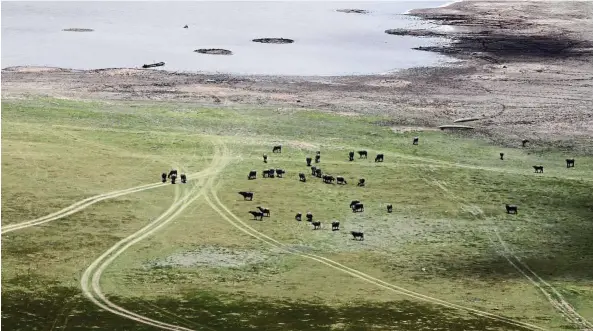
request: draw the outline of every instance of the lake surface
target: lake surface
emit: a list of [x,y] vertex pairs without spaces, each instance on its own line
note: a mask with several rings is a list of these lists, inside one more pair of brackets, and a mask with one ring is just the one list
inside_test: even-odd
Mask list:
[[[169,2],[161,1],[123,2],[119,1],[11,2],[2,1],[2,67],[24,65],[47,66],[81,69],[124,67],[138,67],[146,63],[165,61],[164,70],[284,75],[343,75],[385,73],[398,69],[442,63],[449,59],[445,56],[410,49],[414,47],[435,44],[435,39],[395,36],[383,33],[387,28],[426,27],[431,25],[421,20],[401,15],[409,9],[442,6],[446,1],[373,2],[297,1],[287,2],[215,1]],[[282,37],[296,40],[291,44],[265,44],[252,42],[253,38]],[[231,50],[234,54],[229,56],[200,54],[193,51],[199,48],[222,48]],[[343,8],[355,8],[369,10],[370,14],[359,14],[336,12]],[[89,28],[94,32],[67,32],[62,30],[69,28]]]

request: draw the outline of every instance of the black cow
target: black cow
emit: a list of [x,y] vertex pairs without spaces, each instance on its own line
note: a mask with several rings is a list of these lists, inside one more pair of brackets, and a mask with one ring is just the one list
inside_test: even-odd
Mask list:
[[276,145],[278,146],[274,146],[273,149],[273,153],[281,153],[282,147],[281,145]]
[[313,227],[314,226],[313,230],[318,229],[321,227],[321,222],[319,221],[314,221],[316,222],[312,222]]
[[258,173],[254,170],[252,170],[249,172],[248,179],[248,180],[255,179],[256,179],[256,173]]
[[353,161],[354,159],[354,151],[350,151],[349,154],[349,161]]
[[319,178],[322,178],[322,170],[319,168],[317,168],[315,172],[315,176]]
[[337,184],[347,184],[347,182],[344,178],[343,176],[337,176],[336,178]]
[[353,231],[351,231],[352,236],[353,234],[353,239],[360,238],[360,240],[364,240],[364,236],[363,232]]
[[306,178],[304,173],[299,173],[299,180],[303,182],[306,182]]
[[522,141],[522,147],[526,147],[526,144],[530,141],[526,139],[525,139],[523,140]]
[[366,160],[367,156],[367,151],[361,150],[363,151],[358,151],[359,157],[360,158],[365,158]]
[[316,172],[317,168],[314,166],[311,167],[312,176],[316,176]]
[[353,212],[360,212],[364,211],[364,205],[362,203],[359,203],[355,204],[355,205],[351,207]]
[[320,155],[319,154],[315,156],[315,163],[319,163],[320,161]]
[[187,180],[187,178],[185,174],[181,174],[180,177],[181,183],[185,184]]
[[270,210],[268,208],[264,208],[260,206],[256,207],[262,212],[264,216],[270,217]]
[[508,214],[512,213],[517,214],[517,209],[519,208],[515,205],[510,205],[506,204],[505,207]]
[[276,169],[275,172],[276,170],[276,174],[278,178],[283,178],[283,176],[285,173],[286,172],[282,169]]
[[333,176],[329,175],[323,175],[322,178],[324,182],[324,183],[331,184],[332,184],[335,179]]
[[168,174],[167,177],[168,178],[169,178],[173,176],[173,175],[177,176],[178,172],[176,169],[171,170]]
[[375,162],[383,162],[384,158],[384,154],[377,154],[376,159],[375,157]]
[[567,168],[574,167],[574,158],[572,159],[566,159],[567,167]]
[[254,219],[258,219],[256,218],[259,217],[261,221],[262,219],[263,221],[263,216],[264,216],[262,212],[256,211],[250,211],[248,212],[254,216]]
[[419,137],[414,137],[413,140],[413,145],[418,145],[419,139]]
[[320,151],[318,151],[317,150],[316,155],[320,155]]
[[274,178],[274,176],[275,170],[273,169],[266,169],[264,170],[263,171],[263,177]]
[[387,212],[390,213],[392,212],[392,208],[393,208],[391,204],[388,204],[387,207]]
[[163,173],[161,175],[162,181],[164,184],[167,180],[167,173]]
[[504,160],[504,153],[500,153],[500,159],[503,160]]
[[350,208],[353,208],[353,206],[361,202],[358,200],[352,200],[350,204]]
[[295,216],[295,220],[297,221],[301,221],[302,219],[302,213],[297,213]]
[[183,28],[187,29],[188,27],[188,25],[185,25]]
[[253,192],[239,191],[241,192],[237,192],[244,197],[244,199],[245,201],[248,197],[250,201],[253,199],[254,194]]
[[267,158],[268,158],[267,154],[263,154],[263,159],[264,163],[267,163]]
[[359,180],[359,181],[357,185],[358,186],[360,187],[365,186],[365,180],[366,179],[362,178],[360,179]]
[[535,173],[543,173],[543,171],[544,167],[542,166],[533,166],[534,170],[535,168]]
[[306,157],[306,160],[307,166],[311,167],[309,166],[311,166],[312,158],[310,157]]
[[312,222],[313,218],[313,216],[311,212],[307,212],[306,217],[306,218],[308,222]]
[[175,173],[171,175],[171,183],[174,184],[175,184],[176,178],[177,178],[177,174]]
[[339,230],[340,222],[338,221],[333,221],[332,224],[332,231],[334,231]]

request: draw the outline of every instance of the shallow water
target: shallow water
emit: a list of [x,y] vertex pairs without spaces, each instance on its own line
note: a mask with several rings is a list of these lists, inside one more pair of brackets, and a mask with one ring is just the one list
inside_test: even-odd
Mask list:
[[[145,63],[166,62],[164,70],[219,72],[246,74],[313,75],[334,75],[384,73],[398,69],[442,63],[448,58],[429,52],[411,50],[412,47],[434,44],[435,40],[384,34],[385,29],[418,26],[426,27],[428,23],[401,14],[412,8],[438,7],[447,1],[371,2],[296,1],[288,2],[267,1],[263,2],[239,1],[149,2],[91,1],[61,2],[11,2],[2,2],[2,67],[24,65],[53,66],[80,69],[89,69],[119,67],[138,67]],[[252,38],[281,37],[295,39],[294,43],[281,45],[253,43]],[[192,51],[199,48],[222,48],[231,50],[234,54],[229,56],[201,54]],[[369,10],[370,14],[350,14],[335,11],[341,8],[357,8]],[[91,28],[94,32],[67,32],[62,30],[69,28]]]

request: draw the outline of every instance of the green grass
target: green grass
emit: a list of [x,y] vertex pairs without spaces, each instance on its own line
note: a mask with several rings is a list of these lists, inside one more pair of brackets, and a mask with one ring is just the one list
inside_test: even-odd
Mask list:
[[[308,110],[202,108],[191,104],[175,103],[88,102],[33,98],[2,102],[2,225],[15,224],[49,214],[90,196],[160,181],[160,173],[176,166],[190,174],[202,170],[213,161],[213,141],[220,140],[229,151],[231,163],[224,168],[215,185],[216,194],[231,211],[255,229],[291,247],[321,255],[398,286],[456,304],[498,314],[554,330],[571,328],[540,292],[504,258],[497,232],[510,250],[543,279],[555,287],[586,318],[593,321],[593,223],[593,157],[559,152],[502,148],[479,139],[442,132],[394,133],[381,117],[348,117]],[[101,279],[102,288],[112,300],[133,311],[171,323],[182,323],[194,329],[241,330],[250,328],[308,330],[352,330],[487,329],[513,330],[517,327],[451,310],[386,290],[316,262],[272,248],[236,229],[201,199],[197,200],[170,224],[128,249],[107,268]],[[100,202],[66,218],[2,235],[2,272],[3,326],[12,329],[87,329],[93,326],[108,329],[148,328],[98,309],[80,294],[79,284],[82,273],[99,255],[164,212],[172,203],[174,188],[169,185]],[[348,186],[327,185],[311,176],[304,159],[320,149],[322,170],[347,178]],[[157,267],[152,263],[186,252],[209,264]],[[310,211],[325,225],[315,232],[307,222],[296,223],[293,215]],[[256,222],[247,212],[259,205],[271,207],[272,217]],[[265,168],[283,168],[288,172],[285,178],[263,179],[260,172]],[[348,150],[368,149],[370,159],[347,161]],[[347,204],[357,198],[365,203],[364,213],[351,213]],[[245,263],[227,252],[248,252],[257,261]],[[236,192],[251,189],[256,195],[253,202],[244,201]],[[519,204],[519,215],[506,215],[504,203]],[[365,242],[351,240],[350,230],[365,230]],[[565,169],[564,158],[576,157],[576,168]],[[545,174],[534,174],[531,165],[544,164]],[[283,154],[271,154],[271,145],[283,144]],[[332,233],[330,222],[339,219],[342,229]],[[372,162],[377,152],[385,153],[385,163]],[[258,170],[258,180],[246,180],[250,169]],[[360,177],[367,179],[367,187],[355,187]],[[307,174],[307,183],[298,182],[298,172]],[[420,135],[420,146],[410,144],[414,135]],[[235,262],[229,266],[221,266],[220,258]],[[269,164],[262,163],[263,153],[269,154]],[[386,213],[387,203],[393,204],[393,214]],[[505,161],[498,160],[498,152],[505,152]]]

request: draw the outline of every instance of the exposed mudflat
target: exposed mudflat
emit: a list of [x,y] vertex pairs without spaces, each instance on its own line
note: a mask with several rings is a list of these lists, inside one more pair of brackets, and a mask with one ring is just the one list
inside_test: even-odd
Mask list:
[[73,32],[90,32],[94,31],[94,29],[84,28],[67,28],[62,30],[62,31]]
[[233,54],[232,51],[224,49],[198,49],[193,51],[201,54],[220,55],[231,55]]
[[338,9],[335,11],[339,12],[346,13],[365,14],[369,13],[369,11],[362,9]]
[[[91,70],[46,69],[17,67],[2,70],[2,97],[17,97],[24,94],[36,94],[75,98],[174,100],[192,101],[199,104],[223,106],[254,105],[296,109],[314,108],[338,114],[380,114],[390,118],[384,123],[390,127],[417,127],[438,129],[440,125],[452,124],[456,119],[476,117],[482,120],[471,123],[475,130],[465,130],[463,134],[488,138],[501,145],[520,147],[522,138],[532,141],[530,148],[545,148],[551,144],[568,152],[593,153],[593,63],[590,43],[593,38],[593,2],[514,2],[511,7],[505,2],[473,1],[455,3],[447,7],[415,10],[409,14],[443,25],[435,31],[450,41],[439,46],[422,49],[432,52],[449,53],[459,59],[459,63],[446,67],[418,67],[387,75],[323,77],[247,76],[221,74],[175,73],[159,70],[113,69]],[[421,35],[428,32],[407,32]],[[407,31],[395,31],[405,35]]]
[[295,41],[294,40],[286,38],[258,38],[251,41],[261,43],[281,44],[287,44],[292,43]]

